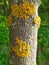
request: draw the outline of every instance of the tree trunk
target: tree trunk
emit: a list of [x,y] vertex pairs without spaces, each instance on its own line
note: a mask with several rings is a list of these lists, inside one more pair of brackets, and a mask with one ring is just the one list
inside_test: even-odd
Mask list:
[[[35,19],[36,16],[38,16],[38,8],[40,4],[40,0],[27,0],[28,1],[26,2],[26,0],[13,0],[14,1],[10,0],[8,1],[10,1],[11,13],[9,17],[8,18],[9,22],[8,20],[9,27],[10,37],[10,61],[9,65],[36,65],[36,59],[37,45],[37,41],[38,27],[34,19]],[[32,13],[28,14],[30,13],[25,13],[26,11],[23,11],[23,10],[24,9],[19,10],[21,9],[18,9],[17,8],[15,12],[14,9],[15,10],[14,8],[16,8],[19,6],[21,8],[22,7],[21,4],[26,5],[24,7],[25,9],[25,7],[28,8],[28,4],[25,3],[27,3],[31,3],[34,9],[35,9],[34,12],[35,10],[34,14],[32,10]],[[18,13],[18,14],[20,14],[21,11],[22,13],[22,11],[24,12],[23,13],[21,18],[21,15],[18,15],[17,14]],[[17,5],[15,6],[12,5],[16,4],[17,2],[18,6]],[[14,12],[15,14],[11,14],[13,13],[11,12],[13,11],[14,11]],[[27,11],[28,12],[29,11],[27,8]],[[33,2],[34,4],[35,5],[32,4]],[[19,11],[20,12],[19,13],[18,12],[17,11]]]

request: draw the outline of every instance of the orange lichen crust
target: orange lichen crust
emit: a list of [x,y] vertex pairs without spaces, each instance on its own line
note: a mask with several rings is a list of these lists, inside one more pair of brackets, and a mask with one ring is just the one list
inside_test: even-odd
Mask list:
[[12,22],[12,17],[10,16],[8,16],[8,26],[11,26]]
[[11,6],[12,14],[17,18],[18,18],[20,10],[20,9],[18,5],[19,4],[12,4]]
[[22,57],[28,57],[30,54],[30,45],[27,43],[21,40],[17,37],[16,38],[16,44],[19,44],[15,46],[11,49],[19,56]]
[[29,3],[26,2],[28,1],[24,1],[21,5],[20,7],[18,4],[12,4],[11,7],[12,13],[15,17],[16,15],[16,18],[20,17],[21,18],[25,18],[25,19],[29,18],[29,15],[33,16],[34,12],[35,14],[34,3],[33,2]]

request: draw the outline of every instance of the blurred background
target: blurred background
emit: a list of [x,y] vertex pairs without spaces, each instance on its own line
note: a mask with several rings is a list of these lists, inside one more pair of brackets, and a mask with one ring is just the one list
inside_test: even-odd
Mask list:
[[[41,4],[39,8],[39,17],[40,15],[42,22],[41,20],[41,24],[38,34],[38,44],[37,57],[37,65],[49,65],[49,0],[41,0]],[[10,10],[8,0],[0,0],[0,65],[8,65],[9,61],[8,58],[9,60],[9,55],[8,57],[9,53],[9,33],[8,24],[7,17],[10,13]]]

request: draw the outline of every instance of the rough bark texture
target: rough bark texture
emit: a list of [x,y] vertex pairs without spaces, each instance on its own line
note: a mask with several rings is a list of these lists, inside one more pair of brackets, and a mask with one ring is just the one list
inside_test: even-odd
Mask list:
[[[37,32],[38,32],[38,30],[35,24],[33,23],[33,18],[28,18],[28,19],[21,19],[21,18],[17,19],[14,16],[12,16],[12,25],[9,28],[10,31],[9,32],[10,32],[10,62],[9,65],[36,65],[36,52],[37,52]],[[31,49],[30,50],[31,51],[31,54],[26,59],[25,57],[20,57],[17,55],[12,50],[13,47],[14,47],[16,42],[15,42],[15,39],[16,37],[19,37],[19,39],[23,40],[23,41],[26,41],[28,44],[30,44]],[[40,5],[40,0],[30,0],[33,1],[35,3],[35,7],[37,9],[36,13],[34,14],[34,17],[38,15],[38,6]],[[18,1],[20,2],[20,0],[14,0],[14,3],[16,3]],[[12,4],[13,2],[11,2]],[[22,1],[22,0],[21,0]]]

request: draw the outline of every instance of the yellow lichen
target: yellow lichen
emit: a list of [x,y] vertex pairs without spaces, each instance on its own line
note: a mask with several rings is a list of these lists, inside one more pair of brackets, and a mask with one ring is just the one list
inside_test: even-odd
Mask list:
[[31,64],[34,65],[34,63]]
[[34,20],[34,22],[37,26],[39,28],[40,27],[41,19],[39,16],[36,16]]
[[34,4],[32,1],[29,5],[28,9],[28,13],[29,15],[33,15],[35,13]]
[[30,5],[26,2],[28,1],[26,1],[22,3],[21,7],[23,11],[23,12],[27,14],[27,7]]
[[13,7],[14,8],[18,7],[18,4],[13,4],[10,6],[13,11]]
[[11,7],[12,13],[17,19],[19,16],[20,9],[18,5],[19,4],[12,4]]
[[22,57],[28,57],[30,54],[30,45],[27,43],[21,40],[17,37],[16,38],[16,44],[19,44],[15,46],[11,49],[19,56]]
[[24,1],[21,5],[20,7],[18,4],[12,4],[11,7],[12,13],[15,17],[16,16],[17,19],[18,17],[28,19],[30,14],[32,17],[35,12],[34,5],[34,3],[33,2],[29,3],[26,1]]
[[8,26],[11,26],[12,22],[12,17],[10,16],[8,16]]
[[29,15],[33,15],[35,12],[34,6],[33,2],[29,3],[25,2],[22,3],[22,8],[23,12]]

